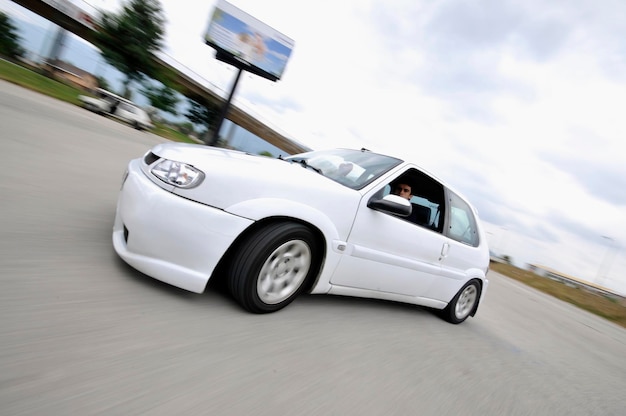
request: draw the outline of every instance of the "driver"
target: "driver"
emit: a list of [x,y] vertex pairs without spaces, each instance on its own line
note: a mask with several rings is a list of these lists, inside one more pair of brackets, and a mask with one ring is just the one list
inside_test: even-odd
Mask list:
[[411,185],[410,185],[404,181],[400,180],[400,181],[393,184],[392,183],[391,189],[391,193],[398,196],[402,197],[408,200],[412,198],[413,194],[412,193],[412,189]]

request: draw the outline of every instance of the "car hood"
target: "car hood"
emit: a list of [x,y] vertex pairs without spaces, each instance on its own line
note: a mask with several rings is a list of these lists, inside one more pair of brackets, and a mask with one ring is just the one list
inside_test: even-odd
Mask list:
[[347,211],[355,212],[361,197],[359,192],[344,186],[298,163],[235,151],[200,145],[167,143],[155,146],[152,151],[157,156],[189,164],[202,171],[206,177],[200,185],[192,189],[174,188],[172,192],[189,199],[226,210],[244,201],[273,199],[305,204],[324,212]]

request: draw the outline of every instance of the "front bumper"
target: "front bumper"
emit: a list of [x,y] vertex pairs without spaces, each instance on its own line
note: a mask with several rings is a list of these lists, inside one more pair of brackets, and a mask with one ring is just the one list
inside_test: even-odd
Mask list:
[[112,237],[115,250],[122,259],[134,268],[154,278],[186,290],[198,293],[203,293],[213,271],[221,258],[240,233],[248,227],[253,221],[230,214],[218,209],[197,203],[170,193],[153,183],[141,170],[141,159],[130,161],[127,176],[119,195]]

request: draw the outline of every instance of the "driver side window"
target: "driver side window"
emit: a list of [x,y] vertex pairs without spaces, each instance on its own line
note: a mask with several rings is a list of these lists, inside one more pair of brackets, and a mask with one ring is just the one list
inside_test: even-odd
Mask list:
[[[407,217],[399,217],[405,220],[421,227],[427,228],[439,232],[443,232],[444,208],[444,193],[443,186],[431,177],[416,169],[409,169],[384,187],[383,195],[387,195],[391,193],[407,198],[412,206],[412,213]],[[406,194],[407,187],[410,188],[410,194]]]

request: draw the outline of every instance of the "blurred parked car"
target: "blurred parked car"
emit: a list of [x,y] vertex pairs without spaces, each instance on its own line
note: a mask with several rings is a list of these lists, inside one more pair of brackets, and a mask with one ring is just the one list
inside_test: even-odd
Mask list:
[[[274,312],[289,304],[302,292],[375,298],[420,305],[437,310],[449,322],[458,323],[475,314],[488,286],[489,248],[476,211],[457,191],[409,162],[364,150],[341,149],[310,152],[284,158],[274,159],[199,145],[167,143],[157,145],[141,158],[130,161],[119,196],[112,238],[114,247],[119,256],[139,271],[169,284],[197,293],[204,291],[210,279],[225,279],[231,294],[246,309],[255,313]],[[411,201],[391,193],[391,184],[409,183],[414,192]]]
[[154,126],[150,118],[147,113],[133,102],[129,100],[103,89],[98,89],[96,92],[97,97],[81,95],[77,98],[81,101],[83,107],[87,109],[103,115],[109,115],[119,119],[131,125],[137,129],[141,129],[145,130],[152,129]]

